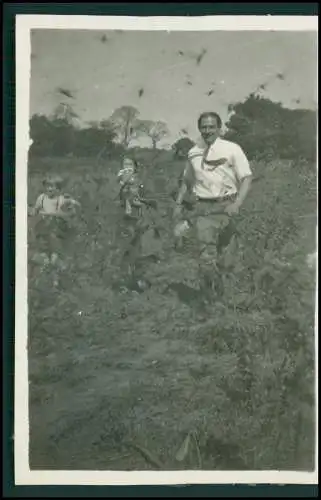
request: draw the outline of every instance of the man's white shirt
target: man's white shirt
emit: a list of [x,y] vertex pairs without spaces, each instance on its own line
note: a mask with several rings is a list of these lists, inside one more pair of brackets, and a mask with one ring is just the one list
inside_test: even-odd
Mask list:
[[[215,142],[211,145],[206,154],[207,146],[201,138],[188,152],[188,164],[184,173],[186,175],[189,168],[192,168],[192,173],[194,180],[193,192],[198,198],[207,199],[215,199],[236,194],[238,190],[238,185],[244,178],[253,175],[247,158],[241,147],[235,143],[218,137]],[[207,164],[204,160],[214,162],[212,166]]]

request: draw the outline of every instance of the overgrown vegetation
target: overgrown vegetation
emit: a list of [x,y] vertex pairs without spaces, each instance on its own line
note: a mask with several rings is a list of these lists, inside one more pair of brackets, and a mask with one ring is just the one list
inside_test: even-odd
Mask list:
[[[76,120],[78,117],[68,104],[67,110],[61,115],[60,105],[52,117],[34,115],[30,121],[30,134],[33,141],[30,151],[31,157],[55,156],[94,157],[110,159],[118,157],[130,145],[132,140],[143,136],[149,138],[153,149],[156,150],[160,141],[169,135],[169,130],[166,124],[162,122],[143,119],[139,119],[139,111],[131,106],[123,106],[115,111],[110,118],[96,122],[91,122],[81,128]],[[270,161],[276,158],[285,159],[315,161],[316,157],[316,146],[315,142],[317,122],[315,112],[311,110],[299,109],[289,109],[258,95],[252,94],[243,101],[229,107],[230,117],[227,123],[226,138],[235,141],[241,145],[251,159],[264,159]],[[184,135],[171,146],[177,159],[184,158],[189,148],[193,145],[193,141],[188,137]]]
[[169,158],[168,153],[155,157],[155,151],[141,151],[144,178],[160,205],[153,218],[160,230],[162,249],[158,259],[142,258],[139,273],[151,286],[142,293],[132,287],[122,266],[122,256],[128,244],[125,234],[125,223],[115,201],[117,190],[115,175],[118,164],[112,160],[94,166],[88,161],[30,158],[29,197],[32,203],[41,188],[44,171],[68,172],[68,191],[83,204],[82,219],[74,222],[74,238],[66,252],[67,269],[60,271],[58,287],[52,287],[53,271],[41,269],[31,258],[35,250],[30,223],[29,246],[29,355],[31,442],[31,468],[80,469],[114,469],[187,468],[250,470],[277,469],[313,470],[314,466],[314,355],[314,316],[315,272],[305,264],[306,253],[315,249],[316,176],[314,163],[307,160],[278,160],[276,152],[272,161],[254,161],[253,166],[255,177],[251,194],[236,221],[239,234],[237,254],[226,256],[222,271],[224,290],[211,306],[204,305],[198,294],[197,264],[191,248],[182,253],[174,252],[170,225],[171,191],[181,172],[181,162]]
[[315,140],[317,133],[317,126],[316,113],[312,110],[284,108],[280,103],[275,103],[266,98],[251,94],[245,101],[230,107],[231,116],[227,125],[229,130],[226,135],[227,138],[240,144],[251,158],[256,158],[272,160],[276,158],[285,159],[304,159],[312,161],[316,161],[316,145]]

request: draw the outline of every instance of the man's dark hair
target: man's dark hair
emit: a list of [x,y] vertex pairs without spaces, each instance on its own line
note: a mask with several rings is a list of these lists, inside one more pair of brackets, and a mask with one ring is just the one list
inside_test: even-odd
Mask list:
[[218,127],[221,128],[222,126],[222,122],[221,117],[217,114],[219,113],[208,111],[210,112],[204,112],[199,116],[198,121],[198,129],[200,129],[201,122],[203,118],[211,117],[216,119]]

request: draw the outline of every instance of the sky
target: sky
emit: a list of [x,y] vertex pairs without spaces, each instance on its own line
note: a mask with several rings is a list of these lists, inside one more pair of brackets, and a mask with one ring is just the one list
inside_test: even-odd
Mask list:
[[[106,119],[121,105],[130,105],[137,108],[141,119],[159,120],[167,123],[171,134],[160,144],[165,147],[184,135],[183,128],[193,140],[198,136],[196,125],[198,115],[205,110],[217,111],[225,122],[228,117],[227,104],[240,101],[262,84],[267,84],[261,94],[287,107],[316,109],[317,103],[317,34],[312,32],[248,31],[214,31],[210,32],[162,31],[117,31],[36,29],[31,31],[31,59],[30,114],[51,114],[59,102],[69,102],[80,117],[79,125],[84,126],[90,121]],[[57,91],[58,86],[74,91],[75,100],[64,98]],[[198,66],[196,58],[205,49],[206,53]],[[143,95],[139,97],[140,88],[144,89]],[[276,74],[282,74],[285,78],[279,79]]]

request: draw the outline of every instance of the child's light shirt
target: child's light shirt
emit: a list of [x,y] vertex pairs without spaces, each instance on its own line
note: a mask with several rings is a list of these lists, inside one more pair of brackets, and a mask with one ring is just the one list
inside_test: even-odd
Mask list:
[[43,193],[38,196],[35,205],[35,212],[39,214],[48,215],[53,215],[63,212],[64,206],[69,205],[78,205],[78,202],[77,202],[67,195],[63,194],[52,198],[50,198],[47,194]]
[[122,168],[118,173],[117,177],[121,185],[123,185],[127,183],[133,183],[135,180],[135,173],[133,168]]

